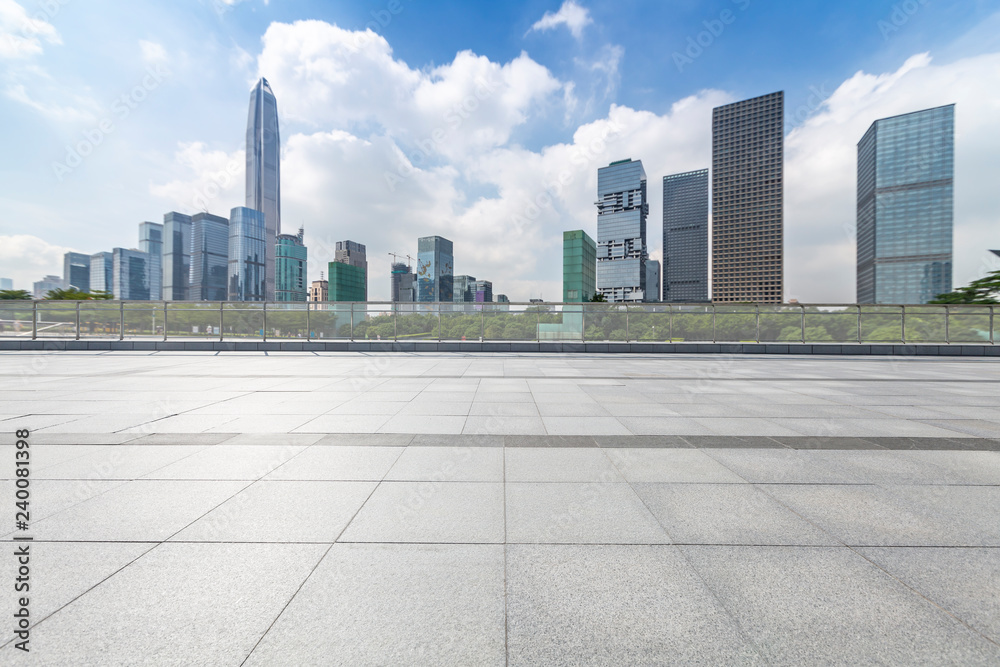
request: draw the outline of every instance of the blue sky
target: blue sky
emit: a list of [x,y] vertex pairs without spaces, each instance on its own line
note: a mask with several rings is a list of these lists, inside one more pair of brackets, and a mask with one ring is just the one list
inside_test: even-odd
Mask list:
[[[995,2],[767,2],[759,0],[625,2],[538,0],[498,3],[416,0],[338,3],[282,0],[188,0],[123,4],[102,0],[0,0],[0,89],[0,274],[23,286],[59,269],[58,257],[68,248],[88,253],[136,245],[136,225],[173,209],[192,211],[201,206],[221,215],[242,202],[242,151],[248,92],[257,75],[269,77],[278,98],[283,144],[283,218],[285,231],[305,225],[313,279],[332,257],[332,242],[349,238],[369,245],[372,296],[387,297],[388,251],[413,253],[420,235],[440,233],[456,241],[456,271],[490,279],[515,300],[559,295],[561,230],[596,227],[590,183],[598,167],[622,156],[643,159],[651,180],[650,247],[656,257],[661,249],[655,203],[663,174],[709,165],[711,106],[780,89],[786,91],[788,193],[786,201],[787,296],[807,301],[853,301],[853,146],[870,122],[882,116],[957,101],[959,182],[956,209],[956,282],[974,278],[986,268],[979,243],[1000,245],[994,184],[998,173],[987,151],[998,147],[999,89],[1000,16]],[[480,78],[497,76],[498,87],[452,132],[445,120],[455,101],[469,100]],[[587,165],[569,186],[547,198],[539,185],[584,151]],[[93,150],[67,172],[67,152],[82,142]],[[424,155],[419,147],[440,126],[449,135]],[[407,173],[398,189],[386,185],[386,173]],[[593,152],[593,136],[605,136]]]

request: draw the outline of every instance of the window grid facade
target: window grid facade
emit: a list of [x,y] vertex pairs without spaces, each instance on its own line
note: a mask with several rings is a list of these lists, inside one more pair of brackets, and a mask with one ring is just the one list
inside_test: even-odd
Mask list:
[[192,216],[191,231],[191,249],[190,280],[188,290],[188,299],[195,301],[226,301],[228,297],[229,247],[229,222],[226,218],[205,213],[200,213]]
[[275,253],[276,301],[281,302],[304,302],[308,300],[307,269],[307,249],[304,243],[304,230],[300,229],[297,235],[278,234]]
[[[248,118],[246,142],[246,183],[245,200],[246,208],[263,212],[266,229],[264,264],[270,266],[276,244],[276,238],[281,229],[280,212],[280,139],[276,99],[267,80],[262,77],[251,92]],[[275,278],[272,270],[266,273],[266,299],[273,302],[275,293]]]
[[142,222],[139,226],[139,250],[146,253],[150,256],[152,278],[150,287],[151,291],[150,300],[162,300],[163,270],[163,227],[162,223]]
[[712,227],[712,297],[715,302],[781,303],[783,299],[783,91],[715,108],[713,112]]
[[163,300],[182,301],[189,299],[188,290],[190,278],[191,246],[191,216],[174,212],[169,212],[164,215],[163,230]]
[[418,301],[423,303],[446,302],[454,302],[454,268],[453,242],[440,236],[418,238],[417,288],[418,292]]
[[598,196],[597,289],[608,302],[641,302],[646,300],[646,262],[648,258],[646,239],[646,222],[649,210],[647,198],[646,175],[641,161],[626,159],[598,170]]
[[858,144],[857,261],[857,303],[923,304],[952,289],[954,138],[954,104],[875,121]]
[[90,256],[82,253],[69,252],[64,254],[64,261],[63,282],[67,288],[73,287],[82,292],[89,292],[91,288],[90,283],[90,266],[91,260]]
[[266,300],[267,270],[267,233],[265,217],[262,212],[244,207],[232,208],[229,225],[228,264],[228,301],[254,302]]
[[666,176],[663,181],[663,301],[675,303],[696,303],[709,301],[709,169],[695,171]]
[[586,232],[580,230],[563,232],[563,303],[588,302],[593,297],[597,290],[597,244]]
[[333,302],[365,302],[366,274],[365,268],[335,261],[328,263],[329,300]]

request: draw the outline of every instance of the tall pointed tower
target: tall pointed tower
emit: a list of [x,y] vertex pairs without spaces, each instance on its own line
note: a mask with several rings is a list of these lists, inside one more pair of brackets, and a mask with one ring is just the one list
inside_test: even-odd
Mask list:
[[248,118],[246,148],[246,207],[262,212],[265,218],[266,234],[265,250],[266,254],[266,300],[271,301],[275,300],[275,275],[274,266],[276,239],[281,230],[280,217],[280,141],[276,100],[267,79],[261,78],[251,92]]

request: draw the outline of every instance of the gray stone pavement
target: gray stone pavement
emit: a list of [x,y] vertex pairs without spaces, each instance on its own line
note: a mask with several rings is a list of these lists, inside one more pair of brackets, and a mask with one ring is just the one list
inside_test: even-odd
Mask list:
[[[1,537],[14,552],[14,430],[31,429],[31,525],[31,599],[31,654],[14,650],[12,623],[2,627],[1,664],[242,664],[447,665],[666,664],[999,664],[1000,645],[1000,363],[984,359],[606,356],[595,355],[62,353],[0,353]],[[14,614],[15,559],[0,558],[4,614]]]

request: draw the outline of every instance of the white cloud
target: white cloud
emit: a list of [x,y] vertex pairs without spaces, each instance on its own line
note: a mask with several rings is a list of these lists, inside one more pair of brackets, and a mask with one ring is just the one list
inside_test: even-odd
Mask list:
[[62,275],[63,255],[75,249],[51,244],[40,238],[30,235],[0,235],[0,276],[13,279],[15,289],[31,290],[34,282],[42,279],[43,275]]
[[149,65],[161,64],[167,62],[167,53],[163,46],[159,43],[145,40],[139,40],[140,49],[143,62]]
[[0,59],[20,59],[42,54],[43,50],[42,41],[52,44],[61,44],[61,37],[53,25],[42,18],[28,16],[27,11],[18,3],[13,0],[0,0]]
[[206,211],[227,217],[232,207],[241,206],[245,203],[245,151],[241,149],[236,151],[210,150],[201,142],[181,143],[174,157],[179,169],[187,174],[187,178],[171,181],[167,183],[150,185],[150,193],[164,200],[171,209],[183,213],[190,214]]
[[580,6],[573,0],[566,0],[556,13],[548,12],[532,26],[528,32],[537,31],[546,31],[554,29],[560,26],[566,26],[577,40],[581,39],[585,27],[593,22],[588,9]]

